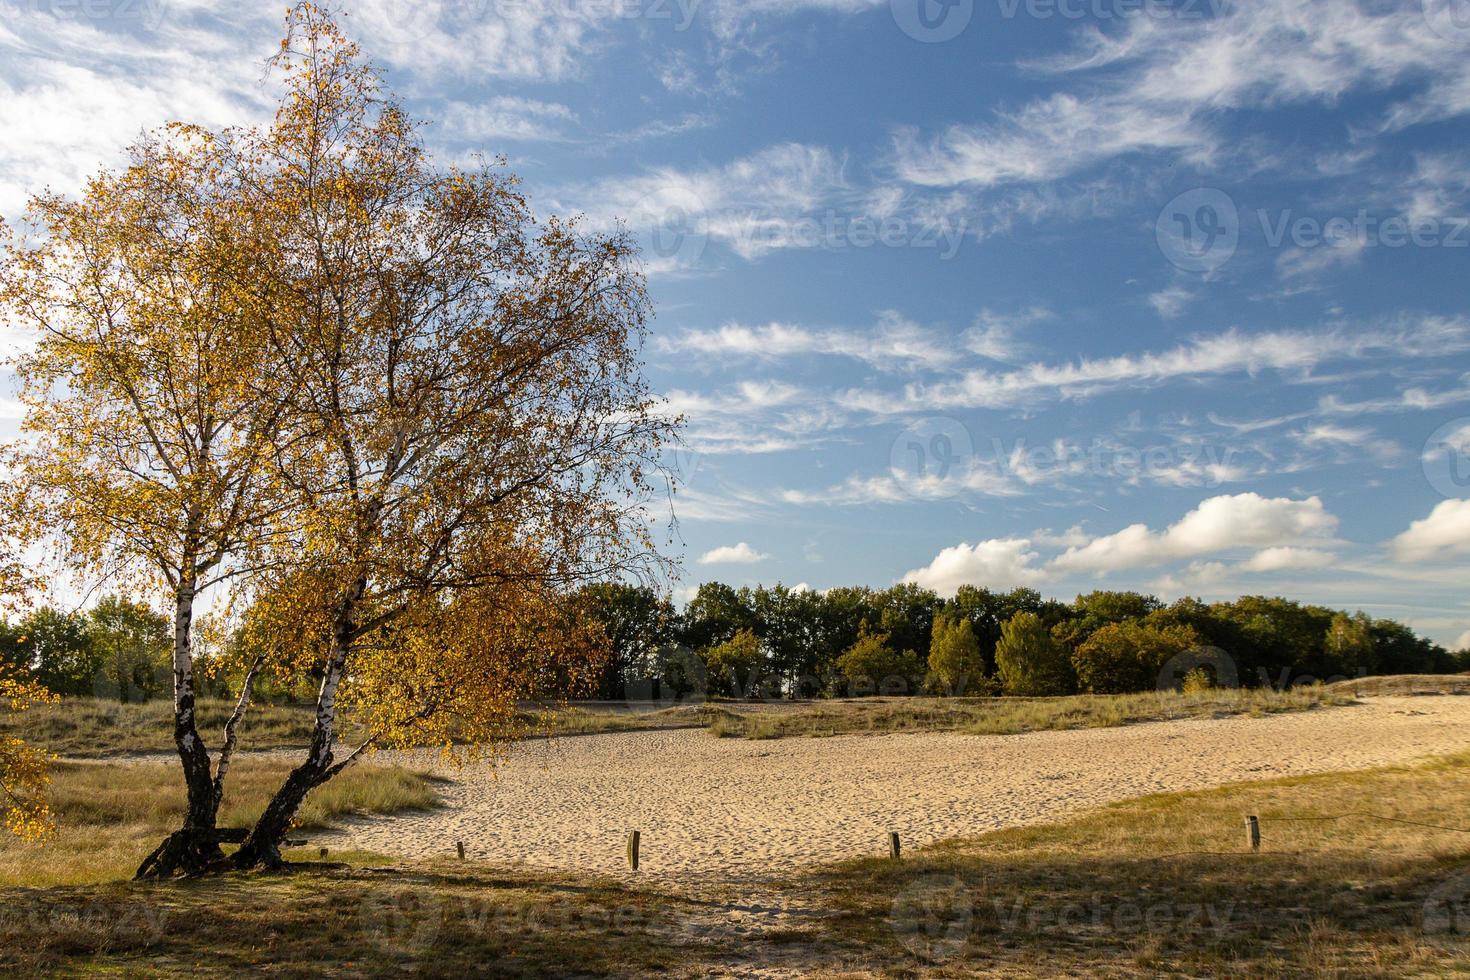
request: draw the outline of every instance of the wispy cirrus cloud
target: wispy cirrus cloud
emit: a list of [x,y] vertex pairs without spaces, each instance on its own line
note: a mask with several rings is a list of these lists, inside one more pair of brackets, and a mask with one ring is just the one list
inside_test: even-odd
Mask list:
[[900,394],[858,388],[841,393],[836,402],[845,409],[883,414],[975,408],[1002,408],[1054,399],[1080,399],[1125,386],[1139,388],[1212,376],[1270,371],[1304,374],[1325,363],[1375,356],[1422,357],[1470,349],[1470,320],[1428,317],[1407,323],[1366,330],[1278,331],[1252,333],[1236,330],[1197,339],[1165,351],[1082,359],[1064,364],[1033,363],[1011,371],[970,370],[957,380],[940,380],[930,384],[909,384]]
[[924,187],[983,187],[1053,181],[1100,164],[1138,154],[1158,154],[1200,166],[1232,153],[1218,120],[1222,111],[1295,105],[1335,105],[1350,91],[1387,92],[1411,79],[1419,83],[1386,118],[1366,121],[1365,127],[1398,127],[1470,112],[1470,68],[1456,39],[1435,32],[1416,1],[1373,5],[1352,0],[1304,3],[1299,0],[1265,0],[1220,8],[1218,17],[1128,17],[1117,30],[1079,30],[1080,43],[1069,52],[1031,62],[1027,67],[1062,86],[1075,86],[996,113],[989,121],[954,124],[929,137],[912,128],[900,130],[894,140],[893,167],[900,179]]

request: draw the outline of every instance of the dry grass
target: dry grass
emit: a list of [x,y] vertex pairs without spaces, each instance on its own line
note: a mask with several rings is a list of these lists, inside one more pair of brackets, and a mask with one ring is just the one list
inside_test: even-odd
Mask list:
[[[56,764],[50,798],[59,833],[43,847],[27,846],[0,834],[0,883],[13,885],[88,884],[127,878],[142,859],[166,834],[177,829],[183,815],[184,791],[176,763],[63,762]],[[398,768],[365,764],[351,768],[307,798],[298,822],[305,831],[328,825],[336,817],[355,814],[386,814],[434,806],[437,798],[432,777]],[[220,813],[220,826],[249,826],[291,767],[286,761],[242,760],[232,772]]]
[[[1470,971],[1470,833],[1417,825],[1470,828],[1470,760],[1469,754],[1429,765],[1254,783],[1198,793],[1163,795],[1117,805],[1059,826],[1014,829],[936,846],[902,862],[868,860],[846,864],[791,887],[822,890],[840,914],[830,922],[829,940],[882,975],[970,976],[982,972],[1008,975],[1205,976],[1450,976]],[[1244,814],[1260,815],[1264,849],[1255,855],[1245,846]]]
[[[20,715],[0,710],[0,734],[15,734],[56,755],[73,758],[108,758],[134,754],[172,752],[173,704],[167,700],[128,704],[93,698],[69,698],[55,704],[37,706]],[[309,742],[314,718],[311,708],[298,705],[254,704],[241,731],[241,750],[262,750],[303,747]],[[197,705],[198,726],[207,741],[217,742],[234,703],[205,699]]]
[[1329,690],[1354,697],[1442,695],[1470,695],[1470,674],[1454,674],[1450,675],[1395,675],[1368,677],[1338,682],[1330,686]]
[[446,864],[408,870],[313,864],[286,874],[224,877],[159,886],[126,884],[0,892],[0,974],[8,976],[106,976],[228,978],[258,973],[281,977],[495,976],[499,977],[667,975],[711,952],[709,943],[692,952],[670,924],[693,904],[611,883]]
[[[1332,686],[1296,688],[1288,691],[1253,690],[1045,698],[948,698],[908,697],[757,703],[718,701],[643,710],[577,706],[523,712],[530,733],[553,736],[706,727],[719,737],[774,738],[902,732],[956,731],[977,734],[1012,734],[1031,731],[1115,726],[1147,721],[1291,711],[1351,703],[1355,683],[1365,696],[1398,681],[1428,691],[1430,680],[1452,690],[1454,678],[1381,678]],[[166,701],[127,705],[95,699],[68,699],[18,716],[0,710],[0,734],[14,733],[61,757],[88,759],[171,752],[172,708]],[[242,729],[242,750],[300,748],[309,742],[313,718],[310,708],[298,705],[256,705]],[[232,706],[219,701],[202,701],[199,710],[201,732],[216,739]],[[1470,677],[1460,677],[1465,692],[1470,694]],[[348,728],[346,741],[357,735]]]
[[1039,731],[1110,727],[1152,721],[1268,714],[1351,704],[1349,695],[1316,687],[1303,687],[1281,692],[1270,690],[1221,690],[1195,694],[1163,693],[1105,696],[1086,695],[1062,698],[989,698],[981,699],[885,698],[809,703],[773,711],[771,706],[749,707],[730,704],[709,725],[716,736],[758,739],[922,731],[955,731],[971,734],[1000,735]]

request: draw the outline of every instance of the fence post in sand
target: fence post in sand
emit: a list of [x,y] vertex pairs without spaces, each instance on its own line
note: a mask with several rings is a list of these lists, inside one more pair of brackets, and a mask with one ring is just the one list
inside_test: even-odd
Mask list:
[[901,844],[899,832],[890,832],[888,836],[890,856],[892,859],[897,860],[901,858]]
[[464,861],[466,858],[466,848],[464,842],[456,842],[456,847],[459,860]]
[[328,855],[328,847],[321,847],[319,850],[319,855],[321,859],[325,860]]
[[635,830],[629,832],[627,837],[626,852],[627,860],[632,870],[636,872],[639,868],[640,858],[639,852],[641,839],[641,835],[640,831]]
[[1245,817],[1248,844],[1253,852],[1259,852],[1261,845],[1261,836],[1258,816],[1250,815]]

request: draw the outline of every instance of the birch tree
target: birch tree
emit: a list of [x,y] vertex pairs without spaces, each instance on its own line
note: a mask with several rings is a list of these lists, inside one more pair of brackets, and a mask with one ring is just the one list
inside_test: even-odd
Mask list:
[[[252,183],[284,220],[280,247],[294,259],[283,287],[289,312],[266,332],[287,405],[276,480],[293,495],[294,533],[279,573],[261,585],[262,622],[280,638],[261,647],[294,651],[278,669],[316,671],[319,685],[312,742],[235,857],[241,867],[278,864],[280,843],[304,797],[368,749],[381,745],[459,742],[494,747],[517,734],[517,701],[595,679],[601,659],[591,633],[566,618],[567,595],[579,585],[658,565],[643,513],[670,423],[659,416],[637,359],[649,306],[628,240],[582,235],[574,225],[535,218],[512,178],[496,168],[434,169],[411,122],[328,16],[308,3],[294,7],[277,65],[287,89],[273,124],[246,156],[262,162]],[[341,711],[352,708],[368,739],[341,749]]]
[[10,494],[22,517],[15,530],[30,543],[54,546],[61,560],[78,573],[123,579],[135,591],[163,596],[172,611],[173,736],[189,797],[186,818],[168,848],[170,862],[194,870],[222,858],[215,829],[221,787],[214,778],[210,752],[196,724],[192,627],[199,595],[245,571],[269,532],[273,515],[265,463],[274,458],[279,380],[264,373],[262,324],[270,315],[268,284],[278,278],[266,214],[239,183],[223,138],[176,124],[132,147],[127,167],[93,177],[76,200],[46,192],[32,200],[18,235],[0,227],[0,315],[33,333],[36,343],[15,365],[26,413],[20,441],[9,448]]

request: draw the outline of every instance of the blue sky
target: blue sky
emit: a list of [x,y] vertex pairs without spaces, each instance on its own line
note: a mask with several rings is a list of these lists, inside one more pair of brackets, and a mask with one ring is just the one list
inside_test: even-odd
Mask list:
[[[1463,0],[1180,0],[386,0],[350,4],[347,27],[385,72],[445,161],[503,153],[541,212],[579,215],[595,231],[623,225],[642,241],[657,317],[646,355],[651,378],[688,421],[678,540],[686,587],[703,580],[804,584],[1028,585],[1061,597],[1102,586],[1216,598],[1261,591],[1400,617],[1445,643],[1470,645],[1470,275],[1470,4]],[[279,32],[280,7],[205,0],[0,0],[0,213],[14,219],[30,190],[73,187],[143,129],[177,117],[218,125],[264,119],[273,94],[262,68]]]

